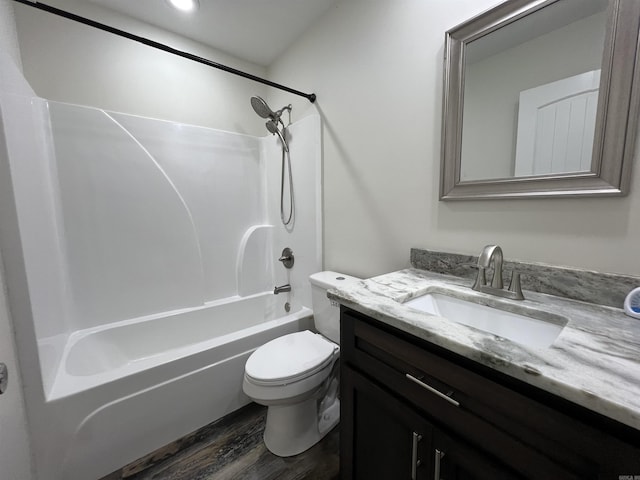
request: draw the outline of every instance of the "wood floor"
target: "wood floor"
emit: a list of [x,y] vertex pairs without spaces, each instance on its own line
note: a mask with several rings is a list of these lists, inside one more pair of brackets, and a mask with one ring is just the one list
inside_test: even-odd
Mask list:
[[302,454],[293,457],[283,458],[273,455],[265,448],[262,437],[266,415],[266,408],[255,404],[251,404],[145,457],[100,480],[277,480],[337,480],[339,468],[339,429],[335,428],[321,442]]

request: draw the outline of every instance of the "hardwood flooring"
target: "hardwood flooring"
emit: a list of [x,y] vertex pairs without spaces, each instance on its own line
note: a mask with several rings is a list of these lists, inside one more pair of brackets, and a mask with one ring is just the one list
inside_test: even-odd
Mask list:
[[255,404],[251,404],[132,463],[100,480],[287,480],[337,480],[339,469],[339,428],[335,428],[317,445],[297,456],[285,458],[274,456],[265,447],[262,438],[266,416],[266,408]]

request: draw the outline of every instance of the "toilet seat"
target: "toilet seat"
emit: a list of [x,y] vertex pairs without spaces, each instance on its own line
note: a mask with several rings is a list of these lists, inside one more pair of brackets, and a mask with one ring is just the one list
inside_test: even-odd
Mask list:
[[317,334],[307,330],[301,332],[297,332],[277,338],[259,347],[248,359],[245,366],[245,373],[247,380],[254,384],[272,386],[285,385],[299,381],[311,376],[320,371],[332,362],[339,350],[339,346]]

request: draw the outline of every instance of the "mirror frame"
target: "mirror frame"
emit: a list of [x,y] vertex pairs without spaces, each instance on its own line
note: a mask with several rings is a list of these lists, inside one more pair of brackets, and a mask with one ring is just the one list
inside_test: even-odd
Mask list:
[[640,50],[637,45],[640,38],[640,0],[609,0],[606,16],[607,20],[597,111],[591,171],[585,172],[467,181],[460,181],[465,67],[465,52],[467,44],[540,9],[562,0],[508,0],[503,3],[447,31],[445,35],[444,60],[444,88],[442,130],[440,190],[440,200],[500,199],[599,196],[619,196],[628,193],[640,108]]

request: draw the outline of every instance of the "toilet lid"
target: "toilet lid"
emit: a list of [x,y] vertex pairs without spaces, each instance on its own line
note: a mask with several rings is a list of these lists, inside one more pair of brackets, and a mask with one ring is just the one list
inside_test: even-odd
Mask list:
[[307,330],[286,335],[275,339],[258,348],[248,359],[245,366],[245,373],[250,377],[258,382],[275,383],[286,381],[292,382],[310,376],[323,368],[332,360],[334,351],[338,349],[337,345],[327,340],[320,335]]

